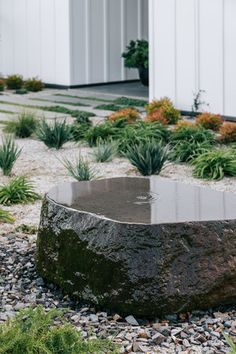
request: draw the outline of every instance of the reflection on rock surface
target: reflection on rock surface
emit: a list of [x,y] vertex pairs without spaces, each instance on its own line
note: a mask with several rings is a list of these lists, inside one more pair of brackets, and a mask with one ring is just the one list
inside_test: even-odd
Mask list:
[[231,193],[217,192],[207,188],[186,185],[157,177],[151,178],[122,178],[67,184],[54,188],[45,198],[42,210],[37,249],[37,267],[40,275],[62,287],[64,291],[103,307],[112,308],[123,313],[144,316],[158,316],[168,313],[208,307],[236,301],[236,196]]

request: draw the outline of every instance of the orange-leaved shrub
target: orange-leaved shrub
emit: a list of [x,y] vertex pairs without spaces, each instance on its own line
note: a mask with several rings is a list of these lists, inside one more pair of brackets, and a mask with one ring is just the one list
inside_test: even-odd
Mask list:
[[146,110],[148,115],[153,114],[153,112],[157,110],[162,109],[163,114],[164,116],[167,120],[168,124],[176,124],[181,118],[180,112],[175,108],[172,102],[169,98],[165,97],[158,100],[154,100],[151,102],[146,106]]
[[183,128],[197,128],[197,125],[194,123],[189,121],[183,120],[182,120],[178,122],[177,123],[175,127],[175,130],[181,130]]
[[200,114],[196,119],[196,123],[206,129],[209,129],[217,132],[219,130],[223,123],[223,119],[222,119],[221,115],[218,115],[207,112]]
[[5,85],[5,81],[2,79],[0,79],[0,91],[4,91]]
[[221,127],[219,131],[220,135],[220,138],[223,142],[228,143],[232,142],[236,142],[236,123],[225,122]]
[[131,124],[135,122],[141,118],[140,114],[136,109],[132,108],[125,108],[111,114],[108,118],[109,121],[113,121],[122,120],[129,124]]
[[150,122],[158,122],[164,125],[168,125],[168,120],[166,116],[165,117],[165,112],[163,108],[161,108],[154,110],[154,111],[146,116],[145,121]]

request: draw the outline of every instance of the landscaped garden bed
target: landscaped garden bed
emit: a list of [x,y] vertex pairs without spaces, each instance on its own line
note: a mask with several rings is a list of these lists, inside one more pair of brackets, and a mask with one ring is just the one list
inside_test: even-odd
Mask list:
[[[67,317],[87,336],[91,330],[99,337],[107,337],[114,338],[129,351],[145,351],[145,347],[149,348],[150,352],[173,353],[178,346],[183,351],[190,348],[196,352],[207,352],[221,350],[228,352],[223,333],[235,333],[235,313],[232,308],[189,314],[183,314],[167,318],[173,322],[155,319],[150,323],[142,320],[138,323],[122,320],[115,314],[100,314],[91,308],[83,310],[86,306],[79,309],[50,284],[49,289],[36,274],[33,255],[35,250],[35,231],[39,223],[42,196],[58,183],[92,178],[102,178],[128,176],[137,176],[158,173],[163,177],[193,185],[208,186],[216,190],[236,192],[235,164],[235,123],[223,123],[219,117],[205,116],[198,122],[180,120],[179,112],[169,105],[167,110],[155,103],[147,108],[147,115],[144,111],[143,105],[124,99],[118,102],[108,96],[101,102],[98,97],[86,97],[79,91],[61,92],[47,90],[40,94],[32,93],[22,97],[7,93],[1,96],[3,111],[13,111],[7,116],[2,112],[1,137],[9,129],[17,135],[12,141],[17,157],[10,170],[6,171],[7,176],[0,175],[0,183],[7,187],[12,180],[21,185],[23,183],[15,178],[25,177],[30,193],[29,204],[14,204],[13,188],[8,188],[7,201],[0,208],[11,213],[3,216],[6,223],[1,223],[1,259],[3,272],[1,276],[0,288],[2,299],[0,319],[4,321],[22,307],[39,304],[49,307],[61,307],[74,306],[73,312],[67,311]],[[21,111],[36,112],[36,126],[30,131],[22,128],[22,124],[4,124],[8,120],[16,122]],[[93,109],[102,103],[120,105],[125,112],[110,112]],[[80,107],[59,103],[65,109],[58,109],[58,101],[62,100],[86,104]],[[40,103],[31,98],[46,99]],[[95,114],[91,117],[79,111]],[[135,103],[135,111],[130,109]],[[169,103],[164,100],[164,106]],[[111,118],[106,120],[107,114]]]

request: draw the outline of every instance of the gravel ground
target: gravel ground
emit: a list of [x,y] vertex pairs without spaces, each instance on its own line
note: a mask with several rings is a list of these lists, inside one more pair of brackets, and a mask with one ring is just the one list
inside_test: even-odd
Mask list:
[[[17,221],[12,225],[5,224],[0,226],[0,322],[4,322],[8,318],[12,316],[20,309],[31,305],[41,304],[47,308],[53,307],[66,308],[66,317],[77,327],[82,331],[84,338],[91,333],[95,336],[112,338],[121,345],[122,353],[199,353],[227,353],[229,350],[224,340],[223,333],[230,333],[236,340],[236,312],[233,308],[183,314],[179,317],[174,316],[162,321],[157,319],[152,322],[135,319],[131,316],[125,320],[117,314],[102,312],[96,313],[95,309],[85,305],[81,307],[74,303],[67,297],[63,297],[60,291],[49,284],[44,284],[43,280],[36,275],[34,261],[36,235],[24,235],[15,231],[17,227],[24,224],[34,227],[38,226],[40,214],[41,201],[33,204],[12,206],[4,209],[11,211]],[[137,175],[135,169],[124,159],[116,159],[109,163],[97,164],[92,161],[92,149],[70,143],[65,145],[63,149],[58,151],[50,150],[40,142],[33,139],[17,140],[18,146],[22,148],[22,153],[14,167],[13,174],[17,176],[26,175],[34,184],[36,190],[43,196],[53,185],[66,181],[72,181],[60,160],[64,158],[75,159],[80,153],[88,158],[97,170],[99,178]],[[218,190],[236,192],[236,178],[227,178],[218,182],[211,182],[194,179],[191,175],[191,167],[183,165],[175,165],[171,164],[162,171],[161,175],[167,178],[197,185],[207,185],[211,188]],[[0,184],[7,182],[10,178],[0,175]]]
[[204,312],[195,312],[191,314],[181,314],[177,319],[177,316],[170,316],[163,320],[146,321],[135,318],[131,315],[123,319],[119,314],[104,312],[96,312],[94,308],[84,305],[80,306],[66,297],[51,284],[45,284],[42,278],[37,277],[34,260],[35,248],[35,236],[29,236],[21,234],[10,234],[0,238],[0,323],[15,315],[17,311],[29,306],[42,305],[46,308],[65,308],[65,317],[81,331],[84,338],[89,336],[100,338],[108,338],[112,339],[121,346],[121,353],[156,353],[165,354],[180,353],[184,354],[195,353],[225,353],[229,351],[222,333],[229,333],[236,338],[236,311],[231,308],[220,309]]

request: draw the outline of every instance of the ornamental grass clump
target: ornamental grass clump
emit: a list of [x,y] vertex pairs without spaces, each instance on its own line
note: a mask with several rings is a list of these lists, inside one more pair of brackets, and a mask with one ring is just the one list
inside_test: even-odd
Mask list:
[[39,140],[43,142],[46,146],[50,148],[54,148],[58,150],[66,143],[70,141],[72,138],[71,128],[70,126],[66,124],[66,119],[62,122],[56,120],[52,123],[50,124],[43,120],[40,124],[36,133]]
[[169,149],[166,145],[165,148],[161,143],[157,143],[153,140],[147,140],[128,147],[127,149],[126,156],[129,160],[131,164],[137,168],[140,173],[144,176],[157,175],[160,173],[168,159],[169,155]]
[[27,138],[31,136],[36,131],[38,124],[38,120],[37,120],[35,112],[24,111],[19,114],[17,121],[11,121],[7,122],[5,127],[4,128],[4,132],[12,134],[19,138]]
[[211,145],[212,145],[216,142],[215,135],[212,131],[204,129],[203,127],[195,126],[183,126],[174,130],[171,135],[171,144],[174,145],[179,141],[186,141],[190,143],[192,142],[199,143],[207,142]]
[[3,223],[13,223],[15,221],[11,214],[9,212],[2,209],[0,209],[0,224]]
[[134,123],[141,118],[140,114],[136,109],[132,108],[125,108],[115,112],[108,117],[108,121],[114,122],[115,121],[119,120],[123,120],[125,123],[130,124]]
[[11,180],[7,184],[0,186],[0,204],[7,205],[18,204],[22,203],[23,204],[34,202],[37,200],[41,199],[40,195],[35,192],[33,184],[24,177],[20,176],[22,177],[16,177]]
[[181,141],[179,141],[175,144],[171,150],[170,155],[170,159],[176,162],[184,162],[188,163],[198,156],[208,151],[212,148],[212,144],[211,146],[207,141],[199,143],[200,142],[191,141],[189,142],[185,140]]
[[152,141],[167,143],[169,138],[169,132],[166,127],[158,122],[144,122],[142,121],[135,124],[125,126],[124,129],[120,129],[117,136],[118,150],[121,155],[125,154],[128,148],[133,145],[136,145],[142,142],[146,142],[148,140],[154,140]]
[[92,154],[96,162],[102,163],[107,162],[109,162],[113,160],[117,153],[117,143],[111,140],[109,141],[104,141],[100,140],[97,145],[97,146],[94,150],[93,154]]
[[75,163],[73,163],[67,159],[62,159],[62,163],[67,170],[70,176],[77,180],[78,181],[88,181],[92,180],[96,178],[97,174],[96,170],[92,167],[91,167],[89,162],[84,158],[80,156]]
[[196,118],[196,124],[206,129],[209,129],[214,131],[217,132],[223,124],[223,120],[221,116],[222,115],[219,115],[213,114],[211,113],[206,112],[201,114]]
[[230,149],[218,149],[216,150],[209,151],[200,155],[195,159],[191,163],[194,167],[193,173],[194,177],[205,179],[214,180],[222,180],[225,176],[234,177],[236,176],[236,152]]
[[159,100],[154,100],[146,106],[147,116],[147,120],[151,119],[152,116],[155,111],[160,111],[156,114],[158,115],[162,115],[167,121],[169,125],[176,124],[180,119],[181,121],[181,115],[179,111],[175,108],[172,102],[169,98],[165,97]]
[[220,136],[220,140],[225,143],[232,143],[236,142],[236,123],[232,123],[228,122],[222,125],[219,131]]
[[2,144],[0,147],[0,167],[2,171],[4,176],[9,176],[11,172],[16,161],[20,155],[21,151],[16,145],[14,141],[11,136],[8,136],[3,138]]
[[73,123],[75,124],[71,125],[71,130],[72,140],[76,142],[78,142],[85,139],[85,137],[88,131],[91,127],[91,125],[90,124],[80,123]]
[[7,87],[7,89],[14,90],[21,89],[23,87],[24,81],[22,76],[20,75],[10,75],[6,78],[5,82]]
[[108,121],[107,122],[100,124],[98,124],[90,128],[85,134],[84,140],[87,142],[90,147],[94,147],[97,146],[98,142],[102,140],[109,140],[115,138],[118,133],[120,129],[114,124]]
[[63,312],[56,309],[51,309],[47,312],[42,306],[38,306],[35,308],[30,308],[22,310],[13,318],[7,322],[0,325],[0,354],[80,354],[100,354],[104,353],[115,354],[119,353],[118,348],[111,342],[104,339],[83,339],[81,333],[72,325],[64,320],[63,316]]

